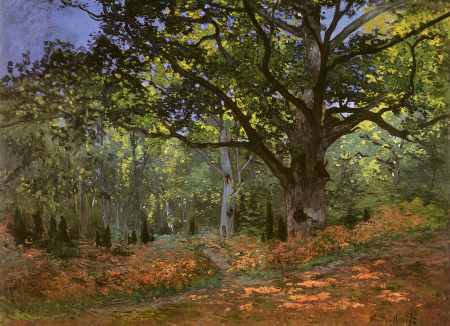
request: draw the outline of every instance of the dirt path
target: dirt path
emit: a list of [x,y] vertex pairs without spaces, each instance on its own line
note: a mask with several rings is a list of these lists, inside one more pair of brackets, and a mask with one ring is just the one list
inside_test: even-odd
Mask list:
[[13,325],[195,325],[379,325],[434,325],[439,326],[450,325],[450,273],[448,251],[449,241],[447,233],[439,233],[434,235],[426,234],[390,242],[355,257],[349,257],[305,271],[286,271],[276,275],[267,275],[263,278],[252,278],[226,273],[221,288],[197,290],[173,297],[136,305],[120,305],[87,312],[81,316],[65,317],[41,321],[9,323]]

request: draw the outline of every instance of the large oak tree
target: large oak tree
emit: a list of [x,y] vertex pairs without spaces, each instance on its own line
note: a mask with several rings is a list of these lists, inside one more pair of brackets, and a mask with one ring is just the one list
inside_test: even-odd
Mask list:
[[[175,137],[194,147],[215,147],[236,146],[245,148],[259,156],[279,180],[285,193],[288,232],[291,237],[313,224],[323,225],[326,221],[325,186],[329,178],[326,168],[325,152],[338,138],[355,131],[361,122],[370,121],[394,136],[406,139],[417,129],[428,126],[448,115],[430,117],[414,102],[416,73],[419,66],[416,48],[442,37],[433,27],[450,17],[450,7],[444,2],[426,6],[422,1],[316,0],[268,0],[264,1],[236,0],[225,1],[201,0],[119,1],[99,0],[88,3],[63,0],[64,5],[78,7],[100,23],[101,30],[94,38],[87,55],[104,75],[114,79],[113,85],[126,81],[127,92],[118,93],[105,86],[104,98],[109,97],[110,106],[120,106],[119,97],[131,97],[134,108],[127,113],[133,118],[118,119],[116,114],[109,117],[112,122],[157,137]],[[225,142],[205,142],[196,134],[211,117],[229,117],[237,122],[239,136]],[[373,77],[380,68],[380,55],[394,47],[407,51],[410,59],[402,62],[403,73],[396,76],[398,83],[393,86]],[[365,28],[370,22],[384,16],[392,28],[383,29]],[[147,115],[156,118],[160,123],[150,125],[137,117]],[[390,118],[393,112],[400,122],[410,117],[407,130]],[[407,17],[418,11],[422,13],[413,25]]]

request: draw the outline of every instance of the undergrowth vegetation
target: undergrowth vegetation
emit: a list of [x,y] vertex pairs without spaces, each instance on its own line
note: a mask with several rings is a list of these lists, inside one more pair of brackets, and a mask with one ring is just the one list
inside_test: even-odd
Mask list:
[[410,202],[404,202],[397,206],[382,206],[369,220],[360,223],[351,229],[341,225],[333,225],[329,226],[307,239],[293,239],[287,242],[275,242],[264,244],[257,244],[249,238],[241,237],[234,240],[233,246],[239,253],[233,261],[230,271],[238,271],[243,272],[256,269],[267,269],[279,267],[285,267],[308,262],[314,259],[354,246],[360,246],[382,237],[389,237],[417,229],[438,229],[446,226],[446,214],[444,210],[432,204],[426,205],[419,199],[415,199]]
[[71,301],[83,299],[91,300],[96,297],[106,297],[119,294],[132,297],[135,293],[144,292],[152,293],[156,290],[179,291],[190,286],[203,284],[202,278],[211,278],[216,272],[215,267],[210,264],[207,258],[196,255],[191,251],[178,248],[163,251],[149,246],[136,246],[131,249],[131,256],[115,256],[109,250],[93,248],[93,246],[81,251],[81,256],[65,260],[56,258],[42,250],[36,249],[24,249],[16,258],[16,263],[13,270],[9,264],[7,269],[2,267],[2,295],[6,297],[11,304],[30,304],[41,301]]

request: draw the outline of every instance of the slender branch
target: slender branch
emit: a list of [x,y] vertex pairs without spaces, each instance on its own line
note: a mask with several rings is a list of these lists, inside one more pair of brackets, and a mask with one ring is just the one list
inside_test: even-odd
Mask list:
[[178,139],[188,146],[194,148],[200,149],[205,148],[210,148],[233,147],[240,147],[249,148],[251,143],[247,142],[239,141],[217,142],[194,142],[188,139],[187,137],[176,132],[172,128],[168,133],[158,132],[152,132],[144,128],[137,127],[133,127],[121,125],[121,127],[127,130],[131,130],[139,132],[146,137],[150,138],[171,139],[175,138]]
[[251,155],[249,159],[246,162],[240,169],[240,173],[241,173],[250,165],[254,158],[254,155]]
[[89,9],[88,8],[86,5],[80,4],[76,4],[71,1],[73,0],[60,0],[63,6],[65,6],[79,9],[88,14],[89,17],[94,20],[98,21],[102,21],[105,17],[104,15],[94,13],[94,12]]
[[324,45],[327,47],[333,33],[336,29],[339,22],[345,13],[350,7],[351,6],[351,2],[349,2],[345,10],[342,11],[340,10],[341,6],[342,0],[336,0],[336,1],[333,18],[332,21],[329,26],[325,33],[324,40]]
[[332,49],[336,48],[340,44],[349,36],[360,28],[368,22],[372,20],[382,14],[386,12],[406,5],[406,0],[400,0],[398,1],[376,6],[375,8],[362,15],[349,24],[344,28],[342,30],[331,42],[331,47]]
[[450,17],[450,11],[422,24],[418,28],[414,29],[402,36],[397,36],[383,42],[383,44],[369,47],[362,49],[351,51],[348,53],[337,57],[332,63],[329,68],[330,69],[334,68],[336,65],[347,62],[354,57],[362,55],[375,54],[394,46],[413,36],[417,35],[429,28],[446,19]]
[[367,111],[372,109],[380,105],[383,99],[385,98],[386,94],[383,94],[378,96],[371,101],[366,105],[363,107],[348,107],[346,104],[345,106],[333,107],[326,109],[327,116],[329,116],[333,114],[346,113],[350,113],[355,114],[362,111]]
[[279,82],[274,76],[271,71],[270,66],[270,61],[272,54],[272,42],[256,19],[254,12],[251,5],[249,4],[249,0],[244,0],[244,4],[248,14],[259,36],[262,38],[264,46],[264,54],[261,66],[261,70],[263,74],[266,78],[273,86],[276,90],[280,92],[283,96],[297,107],[308,119],[313,120],[311,112],[308,108],[307,104],[300,98],[296,97],[288,91],[286,87]]
[[236,65],[238,61],[231,55],[229,53],[223,46],[221,37],[221,33],[219,25],[213,18],[211,21],[215,29],[215,32],[214,37],[216,41],[219,50],[222,55],[230,65]]
[[224,177],[224,175],[221,169],[216,166],[218,165],[216,165],[210,161],[208,156],[205,152],[198,148],[194,148],[197,152],[198,153],[202,156],[203,160],[208,164],[208,166],[212,167],[217,173],[223,177]]
[[244,9],[236,7],[232,7],[221,4],[213,3],[211,3],[209,4],[210,8],[214,8],[224,10],[228,12],[244,12]]
[[382,129],[387,131],[390,135],[409,141],[408,136],[411,132],[407,130],[401,130],[395,127],[382,118],[381,114],[375,113],[370,111],[365,113],[364,118],[363,120],[367,120],[373,122]]
[[303,37],[301,27],[289,24],[281,20],[274,17],[263,10],[261,9],[253,8],[253,10],[257,13],[266,21],[277,27],[298,37]]

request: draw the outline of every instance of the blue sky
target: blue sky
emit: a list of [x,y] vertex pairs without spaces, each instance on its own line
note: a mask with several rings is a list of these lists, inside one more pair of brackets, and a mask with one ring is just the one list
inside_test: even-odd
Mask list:
[[97,23],[91,19],[84,13],[79,10],[70,8],[63,9],[59,9],[55,2],[52,6],[45,0],[0,0],[0,75],[4,73],[8,61],[15,61],[20,60],[22,52],[30,51],[32,58],[36,59],[42,54],[43,44],[44,40],[50,40],[59,39],[71,42],[78,46],[86,44],[90,34],[96,31],[97,27]]
[[[26,51],[30,51],[32,59],[36,59],[42,54],[43,42],[47,40],[61,39],[73,43],[77,46],[81,46],[87,43],[90,34],[96,31],[98,27],[97,23],[80,10],[72,8],[59,9],[56,1],[49,5],[48,0],[0,0],[0,76],[6,71],[6,65],[8,61],[19,61],[22,53]],[[345,17],[336,31],[338,31],[349,22]],[[333,13],[332,9],[324,15],[330,17]]]

